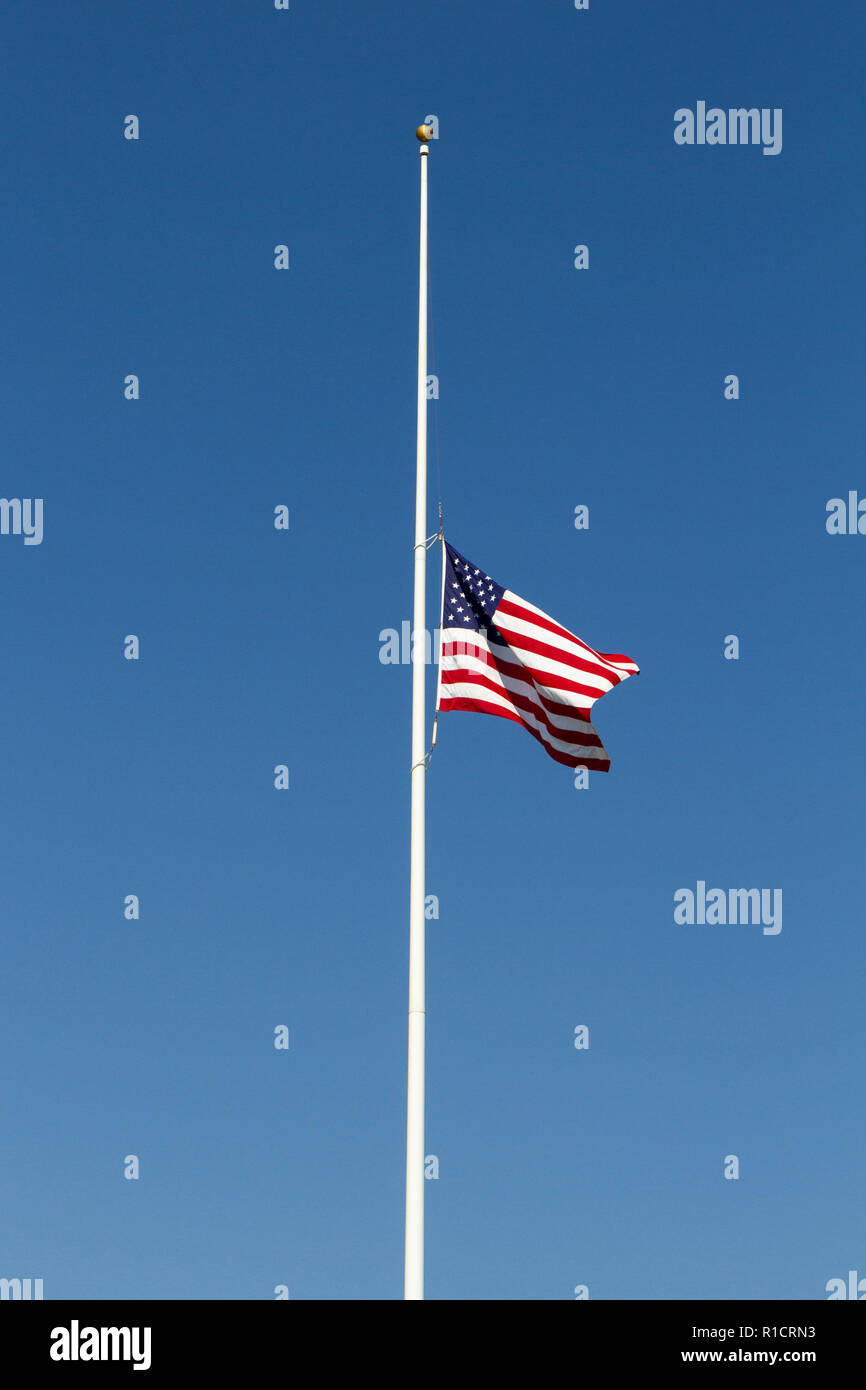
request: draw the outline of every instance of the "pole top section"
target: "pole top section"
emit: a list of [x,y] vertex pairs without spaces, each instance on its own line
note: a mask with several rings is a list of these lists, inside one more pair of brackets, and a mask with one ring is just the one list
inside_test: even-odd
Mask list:
[[426,145],[433,137],[433,130],[431,126],[423,124],[416,129],[416,136],[419,141]]

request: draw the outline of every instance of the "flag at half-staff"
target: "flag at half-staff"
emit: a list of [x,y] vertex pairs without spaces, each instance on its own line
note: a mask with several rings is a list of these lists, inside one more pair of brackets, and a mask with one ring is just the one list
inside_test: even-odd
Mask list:
[[600,771],[610,770],[610,759],[589,719],[593,703],[640,668],[625,655],[597,652],[541,610],[507,590],[446,542],[437,711],[464,710],[491,714],[517,722],[527,729],[558,763]]

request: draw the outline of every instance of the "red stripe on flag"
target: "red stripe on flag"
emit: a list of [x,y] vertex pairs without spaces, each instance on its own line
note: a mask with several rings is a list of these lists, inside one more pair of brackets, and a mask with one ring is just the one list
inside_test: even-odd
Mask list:
[[[554,723],[538,696],[533,697],[505,689],[490,679],[468,668],[449,668],[441,677],[443,687],[458,684],[477,686],[497,694],[519,710],[533,714],[544,724],[552,737],[562,742],[601,747],[601,741],[596,733],[562,728]],[[559,710],[562,714],[575,717],[574,707],[562,705]]]
[[521,662],[516,658],[509,660],[503,653],[510,652],[511,648],[497,644],[495,650],[490,651],[472,645],[465,640],[453,643],[443,638],[443,670],[445,659],[469,655],[475,656],[478,660],[515,678],[541,685],[546,689],[567,691],[586,698],[592,703],[607,692],[561,675],[541,670]]
[[528,726],[518,714],[481,699],[462,697],[446,697],[441,700],[440,707],[441,711],[460,710],[489,714],[504,718],[519,724],[541,743],[551,758],[564,765],[571,767],[583,767],[597,771],[608,771],[610,766],[609,758],[600,759],[589,757],[574,757],[551,747],[541,738],[537,731]]

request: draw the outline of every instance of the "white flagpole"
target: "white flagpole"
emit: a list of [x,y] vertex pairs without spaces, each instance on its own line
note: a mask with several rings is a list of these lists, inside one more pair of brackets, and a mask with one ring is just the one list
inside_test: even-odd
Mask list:
[[427,177],[428,143],[433,131],[423,125],[416,131],[420,144],[420,211],[417,439],[412,668],[411,807],[410,855],[410,922],[405,1251],[404,1300],[424,1300],[425,1032],[425,783],[426,761],[425,710],[427,433]]

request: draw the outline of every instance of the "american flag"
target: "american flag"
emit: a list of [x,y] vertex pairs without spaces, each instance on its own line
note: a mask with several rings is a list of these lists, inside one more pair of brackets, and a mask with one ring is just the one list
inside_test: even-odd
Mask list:
[[446,542],[437,710],[467,710],[491,714],[518,722],[539,740],[553,759],[568,766],[608,771],[611,762],[589,718],[594,701],[640,668],[622,654],[598,653],[543,612],[500,585]]

